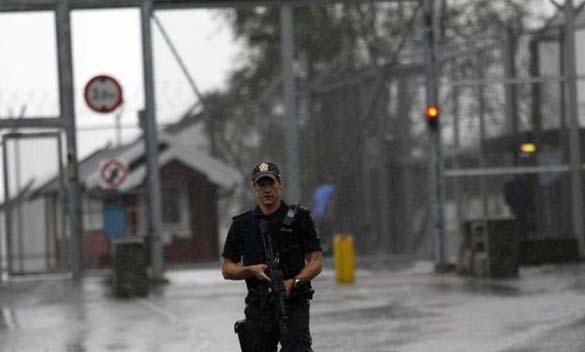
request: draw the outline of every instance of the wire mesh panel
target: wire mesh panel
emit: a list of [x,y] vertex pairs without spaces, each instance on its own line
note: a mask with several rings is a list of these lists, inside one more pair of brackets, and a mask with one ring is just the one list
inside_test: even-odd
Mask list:
[[307,130],[316,137],[306,146],[318,152],[307,169],[314,179],[309,179],[305,187],[310,190],[325,182],[333,183],[337,187],[334,231],[354,233],[356,249],[359,254],[386,253],[430,253],[432,242],[428,240],[427,229],[429,225],[427,160],[424,153],[427,143],[423,120],[419,119],[416,107],[421,101],[421,90],[407,68],[404,72],[382,67],[358,72],[347,72],[347,76],[354,77],[353,83],[339,86],[334,89],[317,90],[310,98],[314,108]]
[[[515,52],[508,63],[503,55],[512,55],[510,52],[498,53],[487,51],[445,64],[451,80],[445,80],[444,105],[449,114],[443,129],[445,139],[448,194],[451,242],[459,243],[463,223],[473,219],[513,219],[516,223],[516,236],[521,242],[520,251],[541,240],[560,241],[567,239],[575,241],[572,225],[572,195],[569,133],[570,123],[566,107],[566,92],[558,41],[543,41],[537,36],[525,36],[519,39]],[[450,245],[451,253],[457,253],[457,245]],[[504,48],[506,43],[502,43],[495,48]]]
[[[153,45],[159,73],[181,70],[183,85],[156,78],[155,100],[158,118],[182,118],[164,131],[168,139],[161,143],[171,152],[184,149],[195,165],[186,165],[204,173],[211,167],[199,157],[198,152],[248,175],[250,166],[264,157],[278,162],[285,171],[298,151],[301,158],[301,179],[284,174],[284,182],[302,183],[302,203],[318,209],[324,198],[325,208],[314,213],[326,248],[336,232],[353,233],[357,254],[419,254],[429,257],[433,252],[433,214],[429,209],[430,191],[429,165],[433,144],[423,115],[425,102],[424,12],[420,2],[385,1],[330,5],[320,2],[311,6],[293,5],[295,53],[292,58],[293,79],[282,78],[283,66],[289,67],[280,57],[281,21],[279,6],[247,6],[219,13],[247,52],[228,64],[233,71],[222,89],[201,95],[184,64],[201,55],[201,51],[189,52],[184,62],[178,54],[185,44],[173,45],[155,16],[166,43]],[[462,1],[440,5],[438,22],[441,135],[448,193],[443,208],[447,216],[448,241],[457,244],[461,223],[473,218],[504,217],[530,223],[522,236],[538,239],[569,236],[575,184],[575,147],[568,143],[571,130],[562,42],[564,34],[556,25],[528,35],[524,25],[532,6],[526,1]],[[76,76],[83,83],[101,69],[119,76],[125,88],[126,112],[135,128],[135,113],[144,103],[141,84],[129,83],[141,75],[138,24],[128,31],[134,45],[128,47],[121,37],[109,38],[110,47],[125,51],[134,62],[123,69],[116,65],[120,58],[93,60],[104,53],[98,41],[106,37],[87,30],[92,22],[111,21],[108,34],[124,32],[114,22],[139,22],[137,8],[96,14],[79,10],[71,12]],[[109,137],[94,130],[81,133],[82,154],[88,154]],[[230,209],[248,208],[254,200],[246,185],[238,188]],[[295,83],[298,115],[287,119],[284,90]],[[138,139],[127,145],[132,149],[131,174],[142,167],[146,158]],[[166,208],[163,217],[182,227],[188,222],[176,212],[185,210],[185,202]],[[163,239],[194,235],[200,225],[199,220],[190,222],[191,231],[164,231]],[[525,221],[513,204],[515,197],[529,204],[534,220]],[[81,101],[77,103],[77,122],[93,120]],[[101,211],[99,187],[95,188],[95,207],[87,207],[97,219]],[[137,194],[130,194],[128,208],[139,208]],[[179,199],[164,186],[162,201]],[[299,128],[299,141],[290,142],[291,128]],[[125,154],[107,145],[99,153]],[[176,13],[160,14],[163,22],[171,22]],[[170,65],[163,55],[170,47],[174,61]],[[134,138],[140,131],[134,128],[126,137]],[[221,218],[231,219],[227,210],[221,209]],[[99,221],[91,221],[93,230],[99,230]],[[190,214],[204,223],[204,215]],[[144,185],[136,181],[133,191]],[[117,143],[122,141],[119,124]],[[183,34],[195,28],[176,30]],[[451,244],[451,256],[458,246]],[[0,91],[0,116],[3,109]]]
[[[508,33],[502,37],[494,36],[475,44],[473,50],[463,48],[455,56],[446,51],[441,62],[441,123],[446,173],[447,195],[444,210],[446,214],[450,257],[456,256],[462,223],[470,219],[508,218],[520,223],[518,238],[527,241],[548,238],[568,238],[572,236],[569,125],[565,102],[566,95],[558,40],[549,41],[533,35],[515,35]],[[320,155],[310,170],[318,175],[324,170],[341,185],[337,206],[338,215],[337,226],[356,233],[356,248],[363,253],[381,250],[397,253],[415,253],[431,255],[432,241],[429,233],[428,136],[422,110],[424,103],[422,66],[416,64],[374,68],[336,73],[335,84],[321,80],[321,85],[309,96],[313,107],[308,129],[313,138],[306,147]],[[371,100],[361,98],[365,93]]]
[[13,275],[33,273],[58,272],[67,270],[69,259],[69,239],[65,229],[64,186],[61,176],[62,169],[60,155],[61,149],[58,132],[32,134],[10,134],[4,136],[4,169],[5,200],[2,215],[5,222],[5,237],[8,274]]

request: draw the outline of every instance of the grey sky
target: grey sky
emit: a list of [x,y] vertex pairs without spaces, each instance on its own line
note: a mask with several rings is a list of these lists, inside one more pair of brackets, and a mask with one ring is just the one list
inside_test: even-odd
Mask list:
[[[138,9],[78,11],[72,12],[72,23],[77,124],[81,130],[78,135],[78,150],[81,157],[115,139],[114,130],[94,131],[82,130],[86,126],[113,125],[115,114],[98,114],[91,111],[83,101],[83,88],[90,78],[99,74],[108,74],[118,79],[124,89],[123,124],[137,124],[136,112],[143,107],[143,98],[140,19]],[[38,13],[18,13],[0,14],[0,101],[0,116],[18,115],[21,108],[26,105],[26,117],[54,117],[58,115],[57,67],[54,16],[51,12]],[[160,11],[156,13],[176,46],[199,88],[203,91],[222,87],[229,71],[236,64],[239,47],[234,41],[224,18],[217,11],[201,10],[182,10],[178,11]],[[166,123],[175,121],[186,108],[195,102],[195,97],[178,65],[163,40],[157,27],[153,25],[158,122]],[[23,156],[23,175],[39,177],[52,169],[56,159],[52,155],[43,157],[44,163],[31,162],[39,157],[39,145],[44,145],[43,151],[53,148],[49,142],[39,144],[24,142],[21,148]],[[139,133],[136,129],[125,129],[123,133],[124,141],[128,141]]]
[[[135,113],[143,104],[141,46],[139,16],[138,9],[109,11],[75,11],[72,15],[77,122],[79,126],[111,123],[114,115],[102,115],[91,112],[86,106],[82,98],[83,87],[92,76],[99,74],[110,74],[119,80],[124,88],[125,102],[123,123],[135,123]],[[11,110],[15,115],[23,104],[27,105],[27,116],[56,116],[58,112],[57,76],[53,16],[50,12],[29,14],[0,14],[0,116],[6,117]],[[185,61],[196,82],[203,91],[221,87],[228,71],[232,67],[237,50],[227,26],[215,12],[202,10],[162,11],[157,13]],[[195,99],[185,79],[157,29],[153,26],[156,70],[158,121],[163,122],[175,121],[178,112],[182,111]],[[93,149],[80,139],[81,155]]]
[[[78,148],[81,158],[115,138],[115,130],[89,131],[83,129],[88,126],[102,125],[113,125],[114,114],[101,115],[89,110],[82,98],[83,87],[90,78],[98,74],[108,74],[118,79],[124,89],[123,124],[136,124],[136,112],[143,107],[142,65],[139,14],[138,8],[123,10],[75,11],[72,15],[77,124],[81,130],[78,135]],[[52,12],[37,13],[0,14],[0,105],[0,117],[18,114],[22,106],[26,105],[26,116],[58,116],[57,72],[54,19]],[[180,10],[156,12],[183,58],[200,89],[204,91],[221,87],[230,69],[240,64],[238,54],[241,49],[234,41],[224,18],[220,16],[217,10]],[[153,25],[157,95],[157,118],[160,123],[174,122],[185,109],[195,101],[192,91],[156,27]],[[26,143],[22,146],[24,174],[38,176],[48,172],[47,163],[54,165],[54,161],[42,163],[27,161],[38,159],[40,149],[46,151],[52,147],[39,148],[39,144]],[[544,12],[551,13],[553,7],[548,0],[534,0],[535,8],[541,8]],[[138,129],[124,129],[123,134],[124,142],[133,138],[138,134]],[[51,160],[50,156],[44,156],[42,160]]]

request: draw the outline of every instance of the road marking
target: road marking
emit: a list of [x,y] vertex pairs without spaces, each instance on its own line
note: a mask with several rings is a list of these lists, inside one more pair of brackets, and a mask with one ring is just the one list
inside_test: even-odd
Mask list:
[[193,328],[179,318],[171,312],[161,307],[156,305],[150,301],[146,299],[139,299],[138,303],[158,314],[172,321],[178,325],[182,325],[189,332],[191,336],[197,339],[202,341],[200,346],[196,348],[193,352],[208,351],[210,348],[214,339],[210,334],[204,331],[200,332],[194,331]]

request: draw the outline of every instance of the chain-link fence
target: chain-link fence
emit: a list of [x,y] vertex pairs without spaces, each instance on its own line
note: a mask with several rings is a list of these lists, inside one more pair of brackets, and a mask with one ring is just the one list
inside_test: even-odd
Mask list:
[[[572,225],[569,134],[570,124],[567,112],[567,89],[563,71],[562,38],[557,27],[547,28],[539,32],[527,34],[507,31],[459,46],[441,48],[441,124],[447,193],[443,209],[447,219],[449,257],[457,256],[464,223],[471,220],[515,219],[517,225],[515,236],[522,243],[543,240],[570,240],[572,246],[577,244]],[[321,83],[307,94],[312,114],[305,131],[306,161],[314,173],[305,179],[307,188],[314,189],[319,183],[331,182],[338,185],[336,229],[355,233],[357,247],[363,253],[382,252],[433,255],[429,225],[428,162],[429,149],[423,112],[424,100],[422,67],[420,62],[409,65],[379,66],[360,71],[336,73],[331,82]]]
[[[415,2],[411,5],[380,4],[377,10],[395,16],[411,16],[412,20],[395,29],[389,21],[371,26],[389,26],[388,34],[406,29],[413,31],[386,48],[354,27],[339,40],[357,39],[352,53],[336,52],[336,44],[327,42],[336,35],[335,26],[306,33],[310,18],[336,19],[339,14],[342,29],[360,21],[346,16],[342,5],[298,10],[296,20],[299,57],[295,71],[301,168],[302,203],[311,207],[327,250],[335,233],[346,232],[353,234],[359,255],[416,255],[429,258],[433,256],[431,229],[428,127],[424,119],[424,69],[420,46],[420,9]],[[547,239],[574,239],[574,182],[570,172],[574,169],[571,129],[562,24],[557,19],[536,33],[519,30],[512,26],[475,34],[465,40],[449,41],[446,35],[439,46],[441,128],[446,195],[442,209],[446,216],[448,253],[451,259],[457,256],[464,224],[471,220],[514,219],[517,225],[515,236],[525,242]],[[279,63],[267,68],[242,69],[237,67],[226,93],[208,93],[194,110],[189,85],[159,82],[156,89],[157,114],[178,117],[171,125],[160,124],[159,164],[161,169],[162,233],[165,260],[171,263],[217,259],[230,217],[255,205],[248,185],[252,164],[266,158],[276,161],[286,171],[286,125]],[[147,222],[146,155],[135,109],[144,102],[138,89],[130,90],[124,112],[131,130],[120,145],[106,144],[104,134],[111,140],[116,129],[79,131],[78,139],[101,140],[100,145],[84,154],[80,161],[80,180],[83,186],[84,245],[87,249],[87,266],[108,265],[109,240],[128,235],[146,236]],[[53,93],[26,94],[15,97],[0,90],[0,114],[8,114],[22,106],[37,114],[36,105],[53,115],[58,100]],[[254,32],[250,42],[255,45],[250,56],[240,60],[254,62],[261,47],[270,45],[271,33]],[[347,12],[376,20],[375,5],[367,4]],[[103,162],[120,159],[125,166],[118,169],[102,168]],[[250,11],[246,16],[270,14],[268,7]],[[247,75],[261,74],[262,78],[247,85]],[[311,40],[328,46],[309,49],[311,36]],[[39,194],[47,195],[56,188],[54,184]],[[229,12],[228,17],[243,15]]]

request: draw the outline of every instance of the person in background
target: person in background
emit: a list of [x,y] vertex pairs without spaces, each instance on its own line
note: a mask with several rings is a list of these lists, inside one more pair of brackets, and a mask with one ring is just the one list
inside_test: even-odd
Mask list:
[[518,222],[519,229],[524,238],[528,238],[536,231],[535,205],[534,193],[528,175],[516,175],[513,179],[505,184],[504,189],[504,198]]
[[321,239],[321,243],[324,255],[329,255],[332,251],[333,236],[335,229],[335,185],[328,183],[318,186],[315,190],[313,196],[313,213]]

